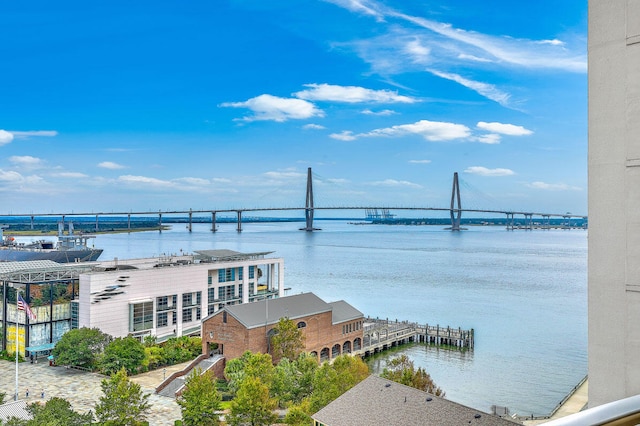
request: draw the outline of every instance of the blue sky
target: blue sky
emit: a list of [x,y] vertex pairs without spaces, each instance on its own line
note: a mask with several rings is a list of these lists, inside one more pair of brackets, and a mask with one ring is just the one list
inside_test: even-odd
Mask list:
[[587,214],[587,0],[488,1],[324,0],[109,1],[52,1],[0,2],[0,55],[0,169],[1,213],[122,211],[304,206],[307,166],[313,169],[316,206],[372,205],[445,207],[450,203],[452,174],[460,174],[463,207]]

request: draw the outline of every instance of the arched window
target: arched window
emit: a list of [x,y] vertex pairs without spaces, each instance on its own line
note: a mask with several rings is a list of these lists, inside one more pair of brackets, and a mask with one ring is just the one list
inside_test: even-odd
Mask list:
[[305,328],[307,326],[306,322],[302,321],[301,321],[297,323],[297,328]]

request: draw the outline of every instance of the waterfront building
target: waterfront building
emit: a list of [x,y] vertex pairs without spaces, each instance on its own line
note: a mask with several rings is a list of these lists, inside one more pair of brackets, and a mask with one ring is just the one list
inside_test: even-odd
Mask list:
[[270,353],[269,343],[275,327],[281,318],[288,318],[296,323],[298,328],[302,330],[305,337],[305,351],[317,357],[319,361],[328,361],[340,355],[358,351],[362,348],[364,325],[363,313],[344,301],[325,302],[313,293],[303,293],[271,300],[262,300],[253,304],[227,306],[222,310],[202,319],[202,334],[203,354],[215,352],[223,355],[228,359],[239,357],[246,351]]
[[78,302],[78,327],[96,327],[115,337],[133,336],[141,339],[147,336],[155,336],[159,342],[172,337],[201,334],[201,319],[227,306],[284,296],[284,262],[282,258],[267,258],[271,252],[241,253],[229,250],[202,250],[193,255],[179,255],[156,258],[121,260],[100,263],[100,267],[80,275],[80,292]]
[[[16,326],[20,353],[47,353],[63,334],[73,328],[87,327],[96,328],[114,337],[134,336],[141,339],[147,336],[156,336],[159,343],[171,337],[200,334],[202,318],[228,306],[284,296],[284,262],[282,258],[268,257],[271,252],[243,253],[227,250],[203,250],[191,255],[181,255],[99,262],[62,264],[50,261],[0,262],[0,282],[2,287],[3,301],[0,310],[2,349],[14,353],[16,345]],[[35,315],[35,319],[31,319],[16,307],[18,290]]]
[[[20,352],[24,354],[25,350],[32,353],[46,352],[53,348],[53,344],[59,340],[62,335],[73,327],[73,318],[78,306],[73,304],[79,294],[79,275],[90,270],[93,266],[87,263],[77,263],[61,264],[48,260],[36,260],[38,261],[0,262],[0,279],[3,301],[0,307],[0,343],[2,349],[15,354],[16,342],[16,334]],[[29,318],[24,311],[17,309],[17,292],[31,308],[35,318]]]
[[588,81],[589,187],[588,292],[588,351],[589,407],[640,394],[640,247],[640,121],[640,2],[623,0],[589,1]]
[[389,426],[434,426],[463,425],[470,424],[475,425],[512,426],[516,423],[508,419],[485,413],[414,388],[403,385],[374,375],[370,376],[337,398],[312,416],[314,426],[348,426],[356,424],[383,424]]

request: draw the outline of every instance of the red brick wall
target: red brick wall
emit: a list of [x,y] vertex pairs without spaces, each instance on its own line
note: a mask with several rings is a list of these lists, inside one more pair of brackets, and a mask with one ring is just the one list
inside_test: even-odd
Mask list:
[[[271,323],[266,330],[264,326],[247,329],[232,316],[227,314],[227,324],[223,323],[223,314],[222,312],[203,322],[202,335],[203,353],[207,353],[208,344],[216,343],[223,345],[222,354],[229,360],[240,356],[246,351],[266,353],[267,349],[266,332],[276,325]],[[302,329],[305,336],[305,347],[307,352],[315,351],[319,356],[323,348],[328,348],[330,352],[334,345],[339,344],[341,354],[343,345],[346,341],[351,341],[351,347],[353,351],[353,341],[357,338],[363,339],[362,318],[344,323],[332,325],[332,314],[331,311],[295,319],[296,324],[302,321],[306,323],[306,327]],[[351,324],[351,332],[342,333],[344,324]],[[356,331],[356,323],[359,323],[359,329]]]

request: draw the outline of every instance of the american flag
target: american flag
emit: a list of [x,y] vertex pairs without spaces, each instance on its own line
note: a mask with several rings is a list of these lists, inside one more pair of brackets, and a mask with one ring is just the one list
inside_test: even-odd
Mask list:
[[36,316],[32,311],[29,306],[19,293],[18,296],[17,306],[18,310],[25,310],[30,320],[35,321],[37,317]]

